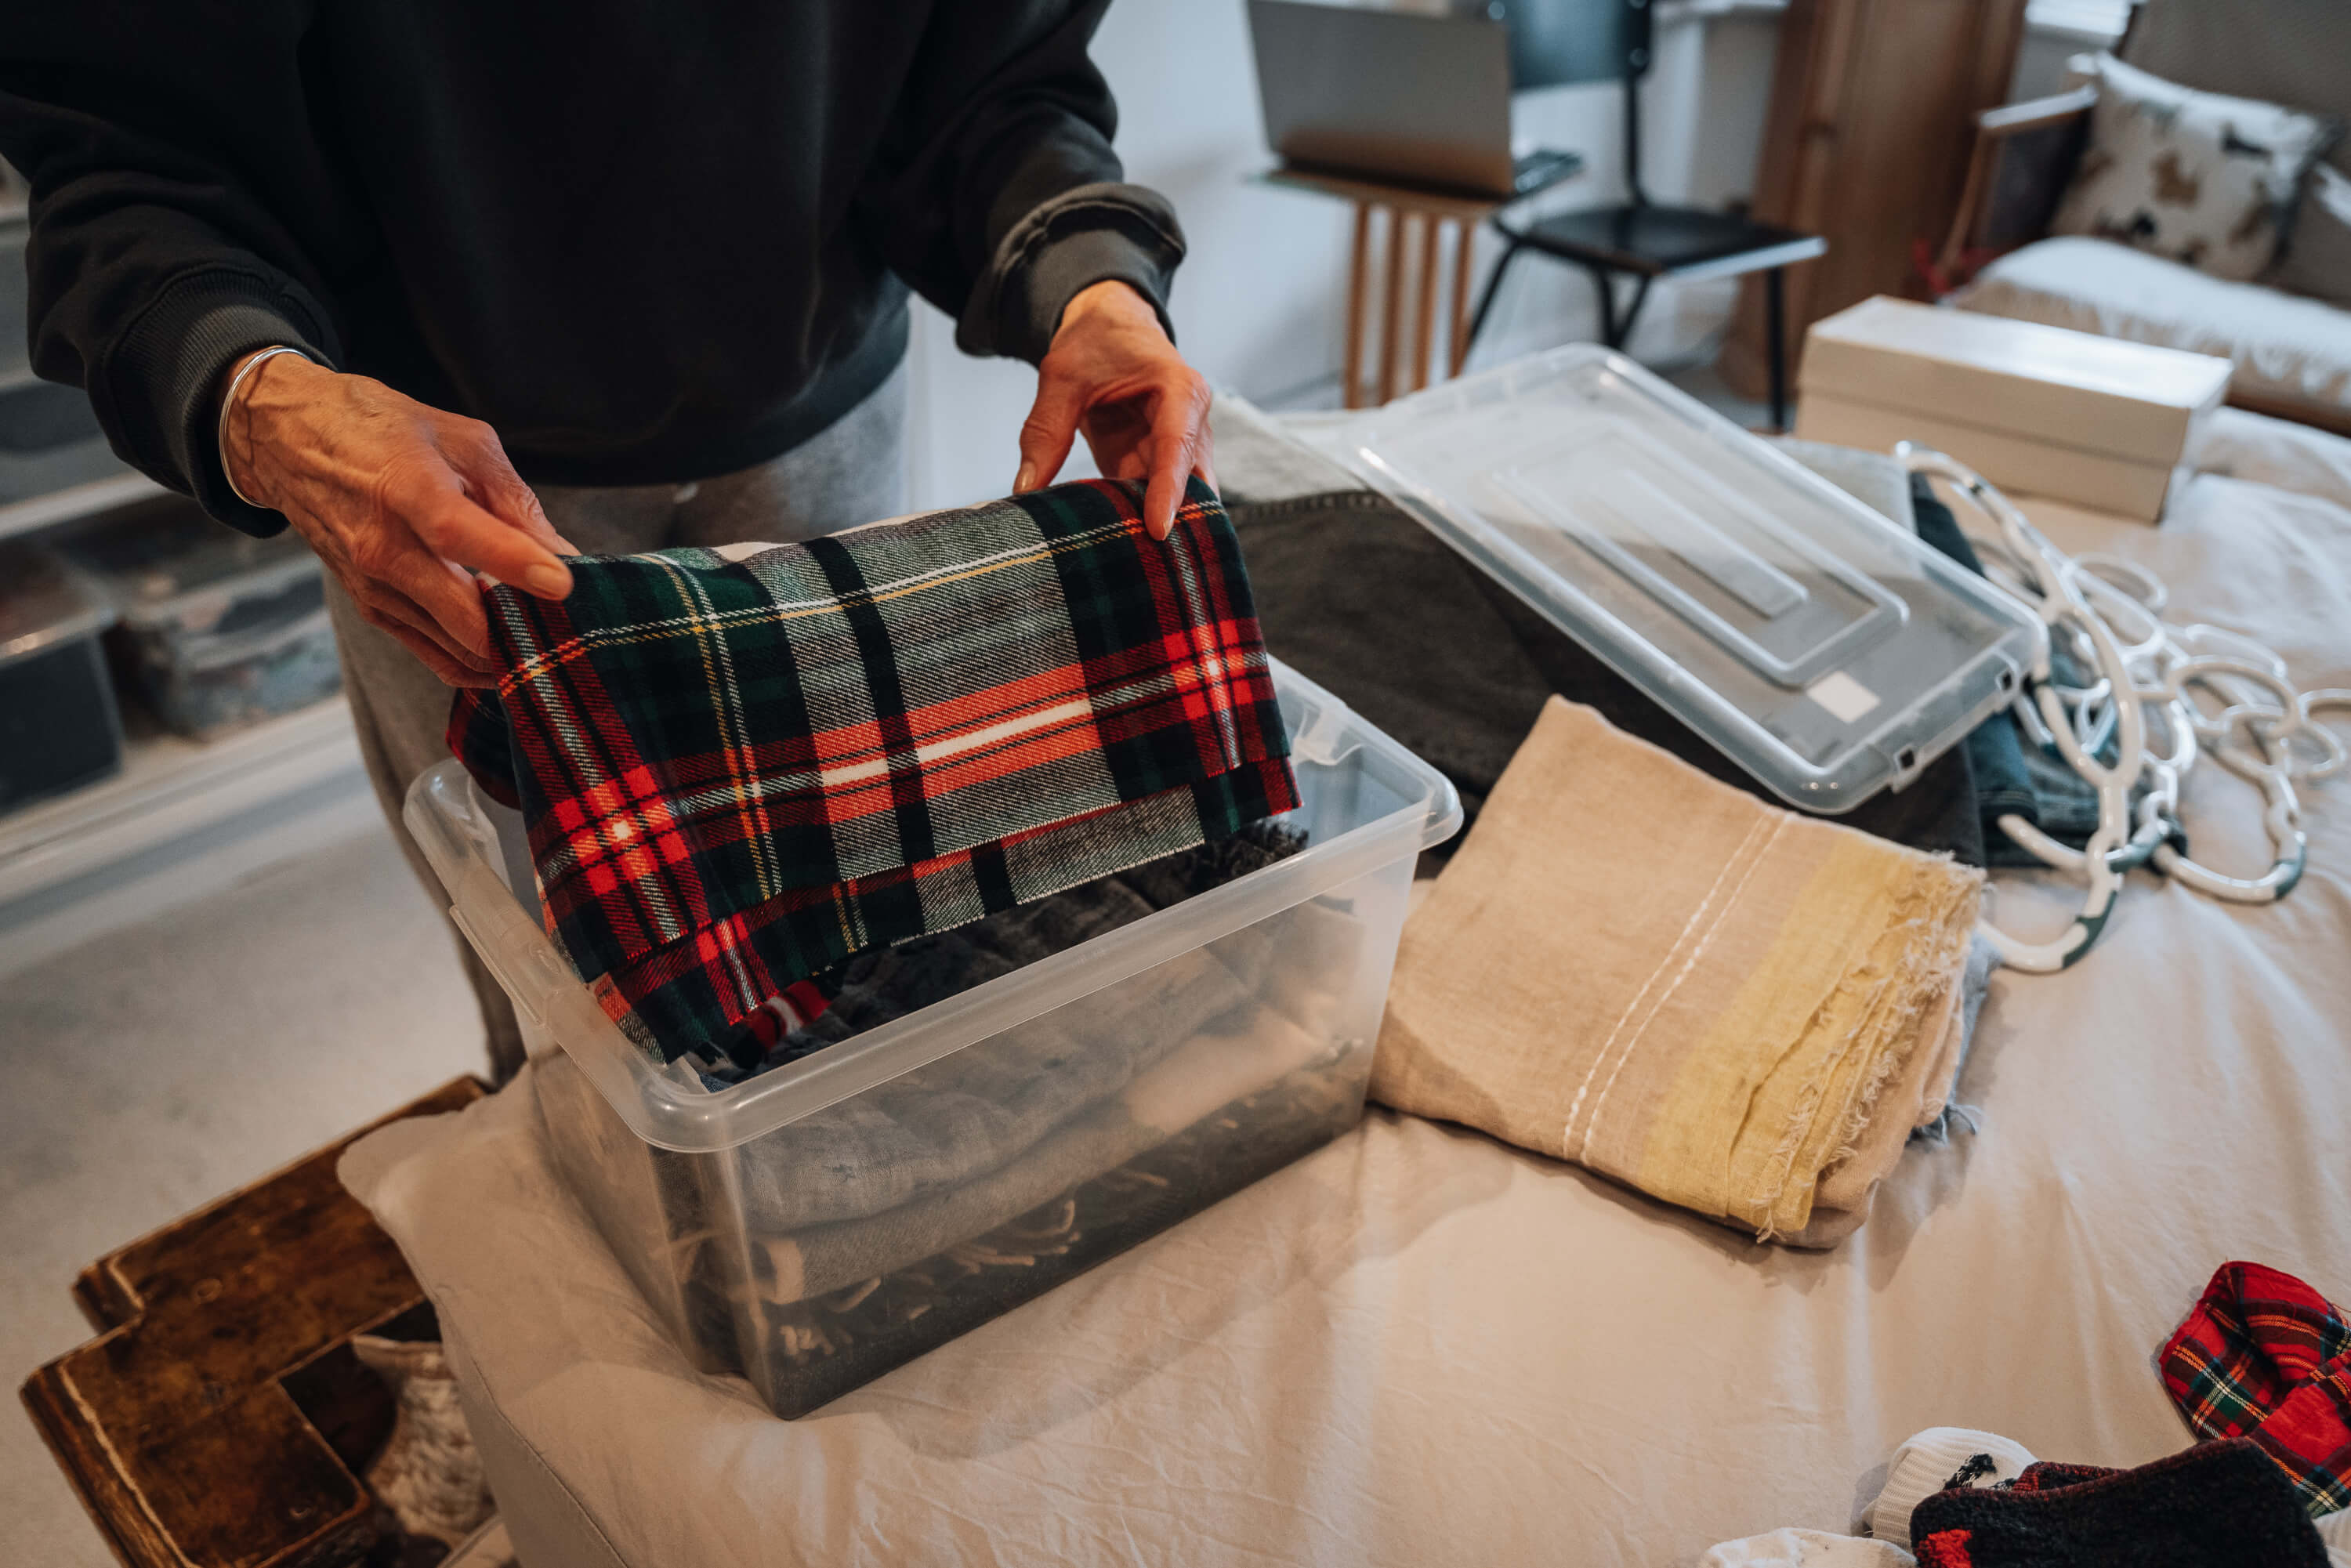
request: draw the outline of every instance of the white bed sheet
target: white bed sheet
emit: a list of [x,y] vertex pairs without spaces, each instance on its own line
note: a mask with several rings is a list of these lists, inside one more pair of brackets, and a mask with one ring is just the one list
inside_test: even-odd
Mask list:
[[[1685,1563],[1713,1542],[1785,1525],[1845,1530],[1891,1447],[1928,1424],[1994,1428],[2048,1458],[2128,1466],[2187,1445],[2149,1357],[2221,1260],[2253,1258],[2351,1297],[2351,779],[2307,791],[2311,869],[2278,907],[2239,909],[2137,876],[2100,949],[2060,977],[1997,974],[1959,1098],[1982,1109],[1980,1132],[1908,1154],[1855,1239],[1825,1255],[1758,1246],[1578,1171],[1463,1132],[1374,1110],[1359,1132],[1128,1254],[795,1424],[770,1418],[739,1383],[695,1375],[677,1356],[552,1173],[526,1084],[454,1117],[381,1132],[348,1156],[345,1176],[403,1246],[456,1348],[469,1406],[525,1564],[1030,1563]],[[2351,509],[2229,477],[2200,477],[2161,529],[2036,507],[2066,548],[2111,548],[2160,572],[2188,612],[2256,632],[2288,658],[2302,685],[2351,685]],[[2189,823],[2199,855],[2250,872],[2265,854],[2235,784],[2210,768],[2191,781]]]

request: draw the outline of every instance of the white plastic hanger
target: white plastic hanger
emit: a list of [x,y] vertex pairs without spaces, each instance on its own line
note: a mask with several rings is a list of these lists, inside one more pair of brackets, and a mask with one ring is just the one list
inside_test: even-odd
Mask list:
[[[2084,904],[2065,931],[2048,942],[2028,942],[1983,919],[1980,931],[2009,964],[2030,972],[2051,973],[2078,961],[2102,936],[2127,871],[2146,865],[2210,896],[2249,904],[2274,902],[2293,890],[2307,861],[2294,779],[2329,778],[2351,761],[2342,740],[2313,720],[2321,708],[2351,707],[2351,690],[2297,691],[2277,654],[2244,634],[2204,624],[2179,625],[2161,619],[2168,596],[2159,579],[2134,563],[2103,554],[2065,555],[1993,486],[1947,455],[1904,442],[1894,453],[1908,472],[1945,478],[1997,531],[1991,538],[1969,536],[1992,582],[2036,612],[2057,646],[2095,676],[2084,686],[2059,682],[2047,654],[2028,674],[2012,705],[2027,738],[2059,755],[2098,792],[2099,825],[2080,852],[2058,843],[2018,815],[2002,816],[1998,826],[2028,854],[2085,883]],[[2266,872],[2249,879],[2226,875],[2191,859],[2179,848],[2180,785],[2204,755],[2260,788],[2273,861]],[[2146,787],[2134,815],[2130,792]]]

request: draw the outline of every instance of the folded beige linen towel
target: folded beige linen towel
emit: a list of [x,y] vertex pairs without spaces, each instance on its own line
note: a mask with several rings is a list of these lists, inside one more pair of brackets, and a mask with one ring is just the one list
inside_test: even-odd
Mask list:
[[1617,730],[1593,710],[1552,697],[1499,781],[1477,825],[1405,929],[1374,1071],[1372,1096],[1399,1110],[1466,1124],[1543,1155],[1568,1159],[1763,1239],[1824,1247],[1851,1233],[1914,1128],[1943,1111],[1965,1036],[1959,990],[1982,881],[1980,871],[1759,801]]

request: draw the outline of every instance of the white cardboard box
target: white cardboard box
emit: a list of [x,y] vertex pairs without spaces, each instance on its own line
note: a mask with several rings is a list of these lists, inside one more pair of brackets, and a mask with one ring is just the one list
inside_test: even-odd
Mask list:
[[2226,360],[2025,322],[1879,297],[1814,323],[1808,332],[1799,382],[1797,435],[1805,439],[1884,450],[1905,439],[1944,450],[2004,488],[2045,496],[2152,523],[2159,519],[2193,434],[2226,396],[2231,367]]

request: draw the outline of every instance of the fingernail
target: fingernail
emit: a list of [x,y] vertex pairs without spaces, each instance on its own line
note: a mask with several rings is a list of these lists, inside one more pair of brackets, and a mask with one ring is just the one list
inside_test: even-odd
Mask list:
[[545,598],[559,599],[567,596],[571,587],[569,574],[560,566],[549,564],[538,564],[528,569],[524,576],[524,585],[533,593]]
[[1016,495],[1025,493],[1034,487],[1036,472],[1034,464],[1024,460],[1019,467],[1012,492]]
[[562,554],[569,556],[579,556],[587,553],[567,539],[558,536],[554,542]]

